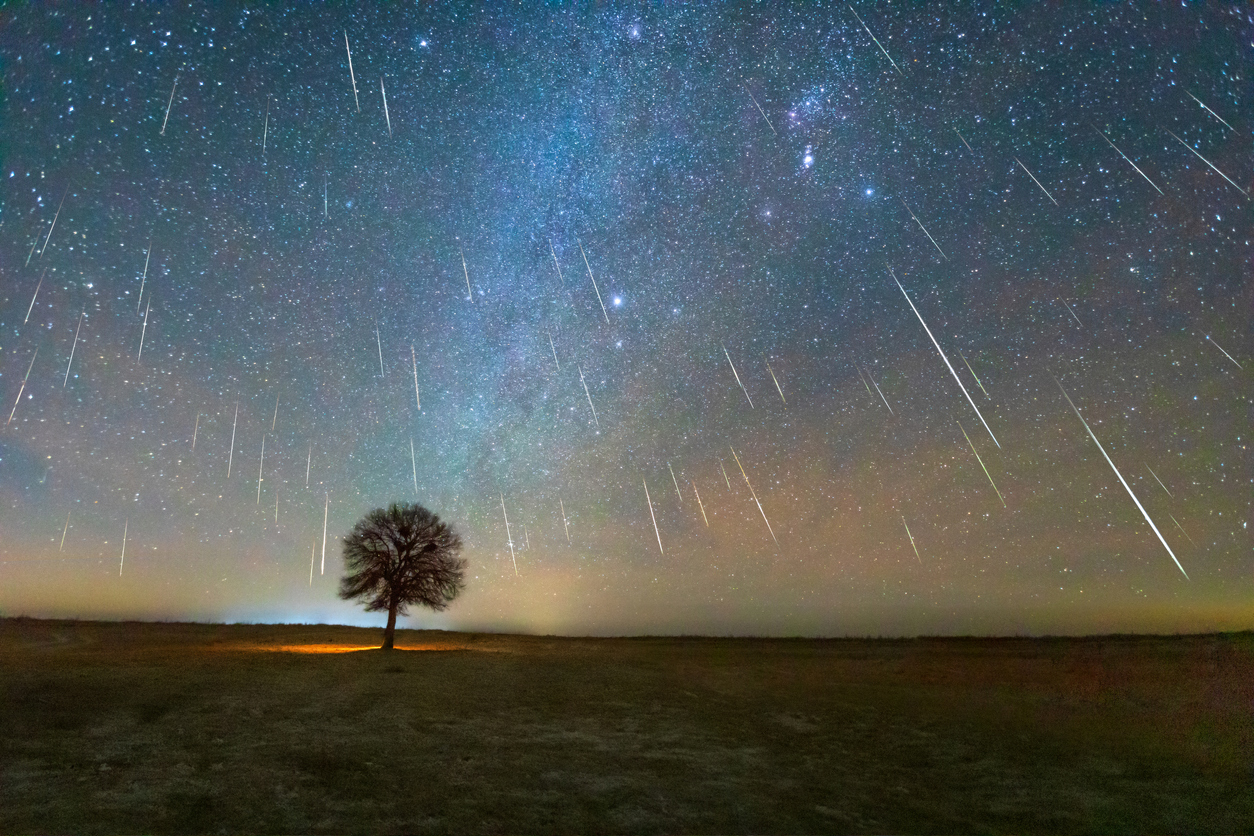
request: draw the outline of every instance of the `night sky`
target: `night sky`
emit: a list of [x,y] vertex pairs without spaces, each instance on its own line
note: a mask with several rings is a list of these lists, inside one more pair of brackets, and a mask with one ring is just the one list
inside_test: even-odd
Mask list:
[[[342,537],[368,509],[415,498],[454,524],[465,538],[469,588],[446,614],[415,613],[404,626],[569,633],[901,634],[1212,630],[1254,628],[1254,458],[1250,453],[1254,351],[1251,221],[1254,20],[1243,4],[1018,4],[1018,8],[869,3],[639,8],[636,4],[387,8],[45,3],[0,11],[0,391],[6,423],[0,430],[0,614],[382,624],[336,595]],[[1131,497],[1053,378],[1057,377],[1145,512]]]

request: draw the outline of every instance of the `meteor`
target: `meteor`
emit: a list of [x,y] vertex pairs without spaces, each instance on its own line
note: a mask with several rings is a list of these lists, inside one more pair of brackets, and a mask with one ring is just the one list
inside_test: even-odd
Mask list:
[[555,365],[558,371],[560,371],[560,366],[556,353],[555,348],[552,337],[551,330],[546,328],[546,332],[547,331],[552,353],[555,361]]
[[730,480],[727,475],[724,466],[723,461],[720,457],[719,462],[721,471],[724,476],[726,485],[729,491],[731,490]]
[[18,404],[24,391],[24,388],[27,382],[36,357],[38,353],[38,347],[34,352],[26,374],[19,389],[19,392],[8,420],[6,426],[11,422],[15,413]]
[[775,136],[778,138],[778,133],[753,95],[745,83],[744,88],[759,111],[762,117]]
[[847,4],[851,11],[879,48],[884,55],[890,62],[894,68],[899,74],[904,76],[904,74],[889,55],[874,35],[856,12],[851,5]]
[[473,305],[473,290],[472,292],[468,276],[468,271],[464,255],[464,250],[459,247],[459,254],[460,252],[468,293],[469,300]]
[[329,220],[328,187],[328,181],[326,175],[324,175],[324,219]]
[[29,317],[37,298],[38,293],[41,288],[43,280],[48,268],[45,268],[41,276],[36,289],[33,295],[24,323],[25,324],[29,321]]
[[592,282],[599,302],[602,308],[604,317],[607,324],[609,324],[608,316],[593,275],[581,242],[579,242],[579,248],[584,260],[590,278]]
[[1162,190],[1134,163],[1102,132],[1094,126],[1094,128],[1121,157],[1127,162],[1145,179],[1158,191],[1160,195],[1164,194]]
[[264,465],[264,448],[265,434],[263,433],[259,463],[259,474],[257,484],[257,495],[256,504],[259,505],[263,469]]
[[273,433],[277,424],[277,415],[279,403],[279,394],[280,393],[276,392],[276,398],[273,418],[272,419],[272,431]]
[[327,522],[329,510],[329,493],[325,494],[324,515],[324,523],[322,537],[322,544],[321,565],[320,574],[325,575],[326,532],[327,528]]
[[921,563],[921,557],[918,551],[917,546],[905,520],[904,515],[902,515],[902,521],[911,544],[920,563]]
[[866,380],[860,367],[854,361],[855,369],[859,375],[860,380],[864,383],[864,387],[865,387],[869,395],[874,395],[871,391],[870,387]]
[[1196,545],[1196,544],[1187,533],[1179,523],[1174,517],[1173,515],[1169,514],[1169,516],[1177,526],[1192,545]]
[[501,494],[501,505],[507,531],[507,541],[510,549],[513,566],[516,577],[518,574],[515,553],[506,510],[503,498],[503,494]]
[[559,281],[564,289],[564,278],[561,271],[559,262],[558,262],[553,245],[550,239],[550,244],[551,254],[559,277]]
[[981,458],[975,448],[969,437],[966,433],[960,422],[957,422],[960,428],[969,445],[994,489],[1005,508],[1006,504],[1003,497],[998,490]]
[[81,327],[82,321],[85,316],[85,311],[80,316],[70,356],[64,381],[63,382],[63,390],[68,383],[68,377],[72,366],[72,362]]
[[142,349],[144,340],[146,333],[146,326],[151,305],[151,294],[144,314],[143,327],[141,331],[141,338],[137,355],[137,364],[142,356]]
[[779,383],[775,375],[768,362],[767,361],[766,366],[779,393],[782,401],[786,406],[786,400]]
[[902,199],[903,204],[909,213],[938,251],[942,257],[942,259],[947,261],[947,258],[939,246],[934,239],[926,229],[906,202]]
[[703,518],[708,529],[709,526],[708,518],[707,516],[695,482],[694,481],[693,487]]
[[729,446],[738,465],[754,500],[771,534],[773,540],[778,544],[778,541],[773,532],[773,530],[755,493],[745,471],[736,454],[733,448]]
[[360,107],[353,69],[351,59],[351,50],[347,36],[346,30],[344,31],[345,37],[346,50],[348,58],[348,63],[350,71],[350,78],[354,95],[357,112],[360,113]]
[[1083,326],[1081,322],[1076,314],[1069,304],[1065,300],[1059,299],[1067,308],[1071,315],[1078,325]]
[[381,337],[380,337],[378,321],[376,319],[376,333],[378,352],[380,367],[380,376],[384,377],[384,369],[381,348]]
[[1220,117],[1199,99],[1187,91],[1185,92],[1205,110],[1213,116],[1219,121],[1231,130],[1236,130],[1232,126]]
[[416,476],[416,461],[414,447],[412,437],[410,438],[411,456],[411,464],[416,498],[419,494]]
[[1191,146],[1186,143],[1175,134],[1169,130],[1166,131],[1201,160],[1222,177],[1248,199],[1249,197],[1248,193],[1242,189],[1225,174],[1214,165]]
[[385,119],[387,123],[388,132],[390,138],[392,135],[392,130],[390,124],[390,117],[387,105],[386,94],[383,77],[381,75],[380,82],[383,103],[385,111]]
[[64,542],[65,542],[66,534],[68,531],[68,525],[72,511],[67,513],[67,517],[64,529],[63,530],[63,535],[60,542],[59,552],[63,552]]
[[143,292],[146,281],[146,274],[149,264],[151,252],[151,239],[146,252],[145,263],[141,279],[141,287],[137,299],[136,313],[139,314],[139,307],[143,296]]
[[676,478],[670,463],[668,461],[668,470],[672,478],[677,494],[678,499],[680,504],[682,505],[682,495],[679,488]]
[[167,110],[164,118],[163,125],[159,135],[164,136],[164,135],[170,112],[172,106],[172,102],[176,87],[178,78],[176,74],[176,76],[173,83],[171,92],[167,106]]
[[660,532],[657,525],[647,486],[647,482],[642,476],[642,482],[646,495],[646,497],[658,542],[660,554],[664,555],[664,551],[662,547],[662,543],[660,537]]
[[411,360],[413,368],[413,372],[415,391],[416,403],[416,407],[419,411],[421,410],[416,363],[416,355],[413,344],[411,344]]
[[1106,460],[1160,541],[1187,580],[1188,576],[1169,546],[1148,514],[1098,440],[1087,423],[1058,380],[1054,378],[1067,401]]
[[991,398],[983,386],[982,383],[960,350],[959,349],[959,354],[964,363],[984,394],[991,399]]
[[594,420],[594,423],[599,431],[599,421],[596,414],[595,409],[591,400],[589,391],[584,378],[581,367],[577,365],[579,371],[580,377]]
[[753,408],[752,400],[740,379],[734,365],[724,344],[723,347],[724,352],[733,371],[736,380],[746,397],[751,408]]
[[957,129],[953,128],[954,132],[958,135],[960,139],[970,152],[974,154],[973,150],[969,144]]
[[233,423],[231,442],[229,454],[227,479],[231,478],[230,477],[233,461],[233,446],[235,438],[238,419],[239,402],[238,404],[238,400],[235,409],[235,415]]
[[199,413],[198,413],[195,420],[193,437],[192,442],[192,446],[191,448],[194,453],[198,432]]
[[121,577],[123,571],[127,534],[129,523],[129,518],[127,517],[124,523],[124,530],[120,560],[119,569],[119,577]]
[[1211,342],[1217,348],[1229,359],[1240,368],[1243,370],[1243,366],[1237,361],[1233,357],[1208,335],[1206,336],[1207,340]]
[[307,489],[309,485],[312,448],[312,443],[310,442],[308,447],[307,460],[306,487]]
[[944,354],[932,333],[915,307],[901,284],[896,278],[891,268],[888,270],[914,312],[948,368],[982,423],[1000,450],[1000,444],[983,418],[956,372]]
[[1055,199],[1051,195],[1024,164],[1015,157],[1014,159],[1018,164],[1029,176],[1047,196],[1055,206],[1059,205]]
[[1150,467],[1146,464],[1147,469],[1155,479],[1158,483],[1168,495],[1168,496],[1173,498],[1170,492],[1161,481]]
[[316,548],[317,542],[315,537],[311,541],[311,559],[309,581],[309,586],[312,586],[313,569],[315,564]]
[[871,382],[875,387],[876,391],[880,396],[885,405],[889,410],[891,415],[895,415],[882,392],[878,384],[870,374],[868,369],[866,373]]
[[266,149],[266,144],[268,133],[268,117],[270,106],[271,95],[267,94],[267,102],[264,125],[263,126],[263,156]]
[[44,245],[40,250],[41,259],[50,238],[55,226],[65,199],[68,194],[68,184],[56,212],[52,223],[45,239]]
[[569,534],[569,528],[566,516],[564,510],[564,504],[559,497],[559,505],[562,515],[565,533],[569,546],[571,542]]

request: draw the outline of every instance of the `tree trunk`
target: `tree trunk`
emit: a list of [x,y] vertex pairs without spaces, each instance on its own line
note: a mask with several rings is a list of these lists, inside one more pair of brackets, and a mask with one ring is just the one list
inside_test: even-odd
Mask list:
[[398,603],[394,601],[390,605],[387,625],[386,627],[384,641],[382,647],[383,650],[389,650],[393,649],[394,643],[394,633],[397,615]]

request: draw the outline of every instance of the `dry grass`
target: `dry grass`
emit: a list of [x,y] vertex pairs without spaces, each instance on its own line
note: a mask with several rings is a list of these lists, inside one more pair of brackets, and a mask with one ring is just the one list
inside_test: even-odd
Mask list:
[[1172,638],[856,641],[680,639],[562,639],[398,631],[398,652],[334,652],[377,644],[381,633],[350,628],[77,623],[13,619],[0,621],[0,833],[224,832],[1026,832],[1250,832],[1254,825],[1254,634]]

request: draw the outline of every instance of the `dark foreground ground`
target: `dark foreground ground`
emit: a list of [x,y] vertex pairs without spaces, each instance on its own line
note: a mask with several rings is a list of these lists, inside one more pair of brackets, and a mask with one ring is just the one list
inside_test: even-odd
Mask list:
[[1063,640],[898,640],[564,639],[398,631],[398,651],[345,650],[379,642],[380,632],[350,628],[63,622],[0,620],[0,833],[243,832],[673,833],[678,832],[1249,832],[1254,829],[1254,634]]

